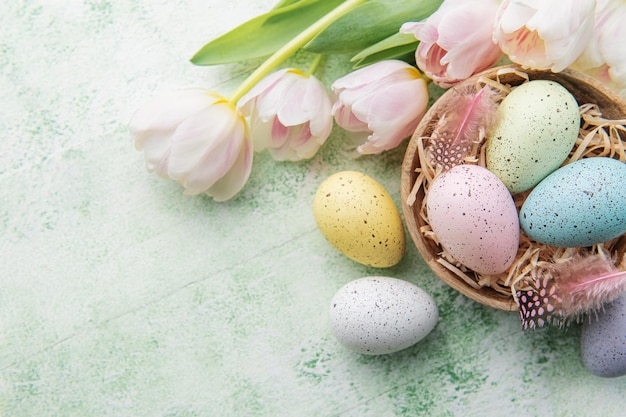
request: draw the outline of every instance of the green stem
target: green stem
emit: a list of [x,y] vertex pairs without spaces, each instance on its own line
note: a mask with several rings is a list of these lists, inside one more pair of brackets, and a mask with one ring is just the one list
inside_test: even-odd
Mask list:
[[319,67],[326,57],[326,55],[320,54],[316,54],[314,58],[306,72],[306,74],[311,75],[315,75]]
[[292,55],[311,40],[326,27],[339,18],[347,13],[360,4],[367,0],[347,0],[317,21],[291,40],[272,55],[251,74],[236,90],[229,99],[230,103],[235,103],[255,85],[281,63]]

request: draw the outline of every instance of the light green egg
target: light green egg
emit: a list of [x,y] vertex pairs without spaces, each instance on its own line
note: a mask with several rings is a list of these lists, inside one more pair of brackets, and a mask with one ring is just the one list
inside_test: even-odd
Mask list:
[[580,129],[580,114],[577,101],[567,89],[557,82],[548,80],[533,80],[519,86],[506,96],[497,110],[497,120],[487,136],[486,151],[487,168],[500,178],[512,194],[531,189],[563,163],[573,148]]

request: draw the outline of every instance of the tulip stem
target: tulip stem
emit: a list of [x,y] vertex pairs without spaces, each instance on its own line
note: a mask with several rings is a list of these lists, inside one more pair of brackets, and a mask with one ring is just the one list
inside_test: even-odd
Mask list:
[[315,75],[315,74],[323,61],[325,60],[326,56],[327,55],[320,54],[316,54],[308,69],[307,70],[306,74],[311,75]]
[[232,103],[235,103],[262,79],[285,60],[290,57],[318,34],[330,24],[344,15],[366,0],[347,0],[318,20],[283,46],[258,67],[235,91],[228,100]]

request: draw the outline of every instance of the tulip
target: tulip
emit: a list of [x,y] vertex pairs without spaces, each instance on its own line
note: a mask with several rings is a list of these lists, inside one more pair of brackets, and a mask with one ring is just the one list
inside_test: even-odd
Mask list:
[[132,117],[129,126],[136,148],[144,151],[147,171],[154,172],[161,177],[174,179],[184,187],[186,195],[195,195],[205,193],[218,201],[228,200],[242,189],[250,175],[252,163],[252,145],[247,126],[244,119],[230,102],[219,94],[205,90],[187,89],[158,97],[138,109]]
[[[228,99],[216,93],[203,90],[189,90],[179,91],[156,99],[136,111],[130,122],[129,127],[137,149],[144,151],[147,170],[156,172],[160,177],[176,179],[185,189],[185,194],[192,195],[205,193],[218,201],[228,200],[241,190],[247,181],[251,171],[253,146],[248,126],[244,117],[234,105],[271,71],[305,45],[329,25],[364,2],[366,0],[346,0],[297,35],[277,50],[253,72],[249,75]],[[285,151],[292,147],[298,155],[310,155],[310,149],[319,147],[317,143],[324,135],[324,129],[318,125],[318,119],[311,116],[309,123],[311,137],[318,135],[307,147],[297,140],[308,136],[303,128],[299,135],[290,131],[285,142],[290,138],[288,147],[283,146]],[[286,136],[278,124],[276,137]],[[310,108],[309,103],[303,108]]]
[[425,112],[428,102],[428,94],[427,85],[416,68],[404,62],[395,60],[388,60],[379,62],[355,71],[335,81],[331,86],[337,98],[332,108],[332,113],[337,124],[347,131],[352,132],[357,154],[377,154],[396,147],[407,137],[411,135]]
[[312,158],[331,133],[333,122],[331,111],[332,103],[324,86],[319,80],[296,69],[285,69],[269,74],[240,99],[237,106],[244,116],[249,116],[251,133],[256,151],[267,149],[275,160],[283,161],[287,160],[294,161]]
[[592,35],[594,24],[594,11],[597,0],[505,0],[500,6],[496,18],[493,35],[493,39],[508,56],[514,62],[526,67],[538,69],[550,69],[554,72],[559,72],[572,64],[584,50]]
[[408,22],[401,27],[400,32],[413,34],[420,42],[415,54],[416,62],[419,69],[441,87],[446,88],[468,78],[474,74],[492,66],[501,58],[502,52],[492,39],[492,26],[488,23],[494,20],[498,7],[498,2],[494,0],[445,0],[439,9],[424,22]]
[[626,19],[626,3],[622,0],[598,0],[595,17],[595,24],[592,38],[585,50],[571,67],[589,73],[604,82],[619,93],[626,100],[626,49],[623,44],[626,37],[626,28],[623,23]]

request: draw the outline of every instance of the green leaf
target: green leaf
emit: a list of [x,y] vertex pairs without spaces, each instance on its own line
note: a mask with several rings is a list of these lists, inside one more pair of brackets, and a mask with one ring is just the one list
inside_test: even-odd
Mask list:
[[302,0],[283,0],[274,6],[272,10],[280,9],[281,8],[297,3]]
[[280,7],[246,22],[236,28],[204,45],[191,59],[192,63],[198,65],[212,65],[236,62],[259,58],[270,55],[275,52],[309,26],[343,2],[342,0],[284,0],[279,3]]
[[443,0],[372,0],[358,6],[353,10],[333,23],[323,31],[304,47],[305,50],[316,53],[331,54],[356,53],[388,37],[397,32],[402,24],[409,21],[421,21],[436,11]]
[[414,63],[415,59],[414,54],[419,42],[412,34],[405,34],[399,32],[361,51],[352,58],[350,62],[355,62],[354,67],[356,69],[380,61],[388,59],[399,59],[407,62]]

